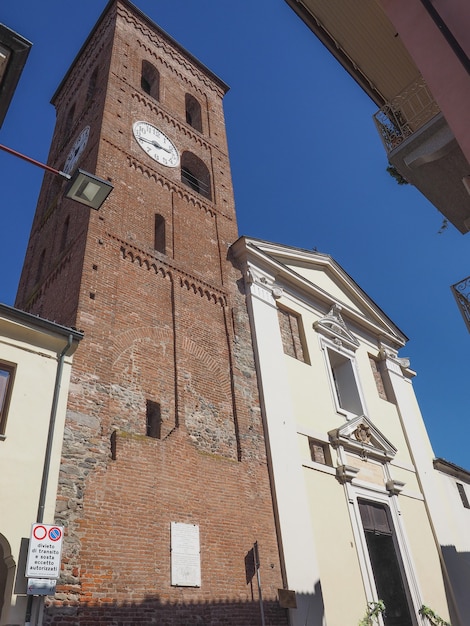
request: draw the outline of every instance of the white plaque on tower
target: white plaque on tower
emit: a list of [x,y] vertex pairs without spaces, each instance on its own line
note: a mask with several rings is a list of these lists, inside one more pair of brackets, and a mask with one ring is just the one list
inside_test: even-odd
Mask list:
[[200,549],[199,530],[198,525],[173,522],[171,524],[171,585],[176,586],[201,587]]

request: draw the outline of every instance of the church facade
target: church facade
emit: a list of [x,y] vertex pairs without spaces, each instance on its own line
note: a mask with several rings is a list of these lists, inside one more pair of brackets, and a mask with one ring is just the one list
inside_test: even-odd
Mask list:
[[[384,602],[387,611],[380,618],[385,626],[423,626],[429,622],[419,613],[424,604],[448,621],[451,614],[453,626],[464,624],[447,583],[449,579],[441,546],[437,545],[431,507],[440,496],[433,461],[434,455],[414,393],[409,360],[398,354],[408,339],[330,255],[242,237],[232,247],[243,268],[251,322],[256,341],[255,349],[276,511],[287,587],[291,595],[290,621],[294,626],[327,624],[331,626],[359,623],[370,603]],[[454,503],[446,512],[450,516],[457,509]]]

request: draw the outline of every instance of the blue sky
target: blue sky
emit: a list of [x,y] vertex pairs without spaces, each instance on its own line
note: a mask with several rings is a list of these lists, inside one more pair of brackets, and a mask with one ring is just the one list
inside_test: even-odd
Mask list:
[[[387,159],[372,121],[375,106],[282,0],[239,0],[235,3],[209,0],[136,0],[137,6],[231,86],[224,103],[240,234],[331,254],[411,340],[400,355],[411,357],[411,367],[418,372],[414,385],[436,455],[470,469],[466,443],[470,436],[466,394],[468,334],[448,287],[470,274],[468,251],[470,235],[463,236],[452,227],[438,235],[443,216],[412,187],[399,187],[385,170]],[[42,161],[46,161],[56,115],[49,100],[105,5],[105,0],[84,0],[70,5],[61,0],[27,1],[3,0],[0,6],[0,22],[21,33],[34,44],[14,98],[0,133],[0,142]],[[13,304],[41,180],[41,170],[0,151],[2,233],[0,302]]]

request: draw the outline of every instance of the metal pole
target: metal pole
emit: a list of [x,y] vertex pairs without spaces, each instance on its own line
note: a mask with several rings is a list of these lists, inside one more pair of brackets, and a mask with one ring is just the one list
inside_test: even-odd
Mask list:
[[17,151],[4,145],[0,144],[0,149],[8,153],[18,157],[45,170],[62,177],[70,181],[71,176],[65,173],[40,162]]

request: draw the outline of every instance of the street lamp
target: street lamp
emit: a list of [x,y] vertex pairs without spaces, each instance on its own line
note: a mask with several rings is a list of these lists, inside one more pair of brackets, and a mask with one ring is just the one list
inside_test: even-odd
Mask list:
[[68,181],[64,194],[66,198],[72,199],[98,211],[114,187],[111,183],[81,169],[78,169],[71,175],[59,170],[53,168],[1,144],[0,149],[29,162]]
[[0,23],[0,127],[1,127],[22,71],[27,59],[32,44],[22,36]]

